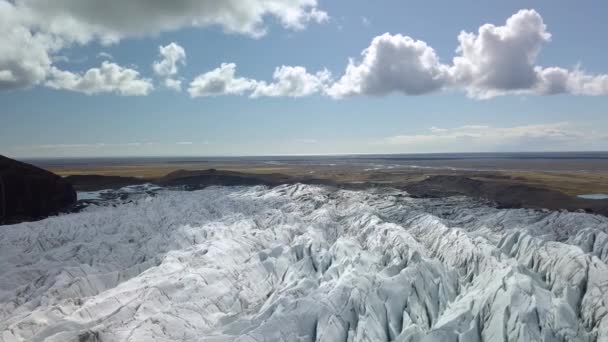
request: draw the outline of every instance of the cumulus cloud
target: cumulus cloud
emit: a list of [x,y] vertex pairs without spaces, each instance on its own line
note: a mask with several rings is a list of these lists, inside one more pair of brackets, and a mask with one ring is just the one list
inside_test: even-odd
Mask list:
[[114,63],[104,61],[99,68],[91,68],[83,74],[60,70],[54,67],[50,71],[51,77],[46,82],[46,86],[56,89],[62,89],[80,92],[90,95],[101,93],[115,93],[126,96],[139,96],[146,95],[153,90],[153,85],[150,79],[141,78],[138,71],[120,66]]
[[172,76],[178,73],[178,65],[184,65],[185,63],[186,55],[185,50],[181,46],[174,42],[167,45],[159,47],[159,55],[162,59],[159,61],[155,61],[153,64],[153,69],[156,74],[160,76]]
[[[310,11],[306,12],[307,11],[299,12],[302,13],[295,17],[295,22],[298,23],[292,27],[299,29],[303,29],[305,24],[309,22],[313,22],[320,23],[329,22],[330,18],[327,12],[320,10],[313,6]],[[290,25],[286,25],[287,27],[291,27]],[[316,1],[315,4],[316,7]]]
[[[543,46],[550,42],[551,36],[540,14],[533,10],[521,10],[514,14],[502,25],[484,24],[475,32],[460,32],[454,59],[444,63],[429,43],[405,35],[388,33],[375,37],[357,59],[350,59],[343,74],[334,82],[328,70],[310,74],[304,67],[283,66],[276,69],[271,82],[236,77],[234,64],[223,64],[220,68],[199,76],[190,83],[188,91],[192,97],[231,94],[245,94],[252,97],[271,96],[301,97],[319,93],[336,98],[361,95],[380,96],[396,92],[408,95],[420,95],[443,90],[463,91],[472,98],[488,98],[508,94],[547,95],[563,93],[579,95],[608,95],[608,74],[591,75],[581,68],[567,69],[562,67],[537,65],[537,58]],[[82,75],[56,69],[52,61],[61,59],[61,53],[66,47],[98,41],[105,43],[117,42],[126,37],[135,37],[188,27],[218,26],[226,32],[258,37],[266,33],[265,19],[273,18],[286,28],[296,30],[302,29],[312,22],[321,23],[329,20],[328,14],[320,9],[317,0],[223,0],[132,1],[110,0],[102,2],[93,0],[0,0],[0,90],[18,89],[43,84],[62,89],[96,89],[73,85],[83,82]],[[175,43],[160,47],[159,58],[152,67],[167,88],[181,90],[181,81],[177,76],[179,67],[185,63],[185,50]],[[132,79],[138,84],[136,93],[147,93],[146,81],[137,76]],[[135,93],[114,88],[116,93],[130,94]]]
[[226,95],[239,95],[254,89],[257,83],[255,80],[240,77],[236,77],[236,64],[232,63],[222,63],[220,67],[213,70],[197,76],[190,84],[188,90],[191,97],[200,97]]
[[459,46],[456,52],[460,55],[455,57],[452,71],[454,79],[454,83],[463,87],[474,97],[489,97],[509,91],[526,90],[534,88],[539,80],[534,64],[543,44],[550,40],[551,35],[546,31],[546,27],[540,15],[535,10],[522,10],[509,18],[504,26],[497,26],[490,24],[481,25],[477,34],[462,32],[458,35]]
[[536,70],[539,80],[536,91],[540,93],[549,95],[563,93],[569,93],[577,95],[587,95],[591,96],[608,95],[608,75],[590,75],[586,73],[578,68],[571,70],[557,67],[543,68],[538,67]]
[[5,31],[0,32],[3,38],[0,47],[0,90],[22,88],[37,84],[44,80],[51,65],[51,59],[48,53],[47,46],[41,37],[33,35],[28,31],[21,28],[17,28],[9,33]]
[[328,89],[327,93],[334,98],[357,95],[384,95],[394,92],[400,92],[409,95],[420,95],[443,89],[464,90],[470,97],[483,99],[501,95],[514,94],[546,95],[561,93],[568,93],[578,95],[608,95],[608,75],[590,75],[578,69],[572,70],[556,67],[544,68],[535,64],[536,60],[544,44],[549,43],[551,36],[541,16],[535,10],[521,10],[509,17],[503,26],[483,24],[476,33],[462,31],[457,38],[459,43],[452,64],[441,63],[433,48],[425,42],[404,35],[386,33],[373,39],[369,47],[363,50],[360,63],[351,58],[343,76]]
[[81,30],[91,35],[97,35],[109,41],[120,37],[136,35],[142,35],[187,27],[219,26],[227,32],[259,36],[266,32],[264,21],[266,17],[275,17],[284,27],[292,29],[302,29],[310,22],[322,22],[328,20],[328,14],[317,7],[317,0],[244,0],[185,0],[163,1],[135,0],[109,0],[101,2],[96,0],[16,0],[21,4],[36,13],[49,19],[72,20],[79,25]]
[[53,36],[30,31],[26,24],[31,21],[29,13],[22,13],[10,2],[0,0],[0,90],[22,88],[37,84],[44,80],[52,63],[52,59],[49,53],[57,51],[62,43],[54,41]]
[[278,97],[282,96],[293,97],[297,97],[308,96],[317,93],[323,93],[327,87],[327,83],[331,80],[331,74],[325,69],[314,74],[308,73],[304,67],[298,66],[282,66],[275,69],[273,76],[274,81],[270,83],[243,77],[236,77],[236,64],[232,63],[223,63],[220,67],[200,75],[193,80],[190,84],[188,90],[191,97],[198,97],[228,95],[239,95],[248,94],[251,98],[264,97]]
[[307,96],[324,91],[328,82],[331,80],[331,73],[325,69],[314,74],[308,73],[305,67],[297,66],[282,66],[275,69],[273,76],[274,82],[267,84],[264,82],[257,82],[251,97],[271,96],[272,97],[282,96],[297,97]]
[[168,78],[164,80],[164,85],[169,89],[171,89],[175,91],[181,91],[182,86],[181,85],[182,81],[177,79],[169,78]]
[[276,69],[271,83],[243,78],[234,78],[235,66],[221,73],[217,70],[200,76],[191,85],[191,96],[238,94],[248,94],[252,97],[271,96],[286,96],[299,97],[320,93],[335,98],[360,95],[380,96],[395,92],[411,95],[420,95],[442,90],[464,90],[468,96],[481,99],[510,94],[545,95],[564,93],[579,95],[608,95],[608,75],[590,75],[578,68],[571,70],[558,67],[545,68],[536,64],[536,60],[544,44],[549,43],[551,36],[541,16],[535,10],[521,10],[507,19],[504,25],[483,24],[475,33],[461,31],[458,37],[459,44],[452,63],[442,63],[433,48],[425,42],[404,35],[388,33],[375,37],[367,48],[362,51],[360,60],[350,59],[344,74],[333,83],[330,71],[324,70],[315,74],[308,73],[304,67],[283,66]]
[[[118,0],[101,1],[91,0],[0,0],[0,90],[24,88],[42,83],[50,73],[54,55],[63,49],[74,44],[87,44],[92,41],[99,41],[105,44],[116,42],[126,37],[155,34],[164,31],[190,27],[220,26],[226,32],[258,37],[266,33],[265,20],[270,17],[277,19],[285,28],[297,30],[303,29],[308,23],[328,21],[329,15],[317,7],[317,0],[252,0],[248,1],[234,0],[217,1],[213,0],[193,0],[159,1],[137,0],[128,1]],[[175,88],[178,84],[174,80],[166,83]]]
[[568,93],[576,95],[608,95],[608,75],[588,75],[577,67],[574,71],[558,67],[544,68],[536,65],[536,59],[543,45],[550,41],[551,35],[548,31],[540,14],[533,10],[520,10],[506,21],[505,26],[497,26],[486,24],[480,27],[477,34],[462,32],[458,38],[460,44],[457,50],[458,56],[454,58],[454,64],[451,69],[454,84],[464,88],[471,97],[486,98],[507,94],[524,94],[547,95],[562,93]]
[[177,91],[181,91],[181,81],[174,78],[174,77],[178,72],[178,67],[181,65],[185,65],[186,57],[186,53],[183,47],[174,42],[167,45],[159,47],[159,55],[161,59],[153,63],[153,69],[156,75],[166,78],[164,82],[166,87]]
[[434,91],[441,88],[446,82],[449,67],[441,64],[434,50],[423,41],[415,40],[410,37],[386,33],[373,39],[370,46],[362,52],[362,61],[358,63],[351,59],[343,76],[327,90],[329,95],[336,98],[355,95],[383,95],[393,92],[400,92],[410,95],[418,95]]

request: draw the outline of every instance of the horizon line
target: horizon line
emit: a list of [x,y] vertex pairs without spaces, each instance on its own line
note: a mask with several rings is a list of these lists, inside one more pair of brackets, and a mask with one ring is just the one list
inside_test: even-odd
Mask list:
[[498,151],[454,152],[409,152],[387,153],[313,153],[291,154],[274,154],[228,155],[230,154],[222,155],[135,155],[113,156],[45,156],[9,157],[0,153],[0,156],[4,156],[9,158],[25,160],[58,159],[107,159],[148,158],[252,158],[275,157],[329,157],[334,156],[338,157],[343,156],[388,156],[411,155],[452,155],[475,154],[532,154],[545,153],[549,154],[562,153],[608,153],[608,150],[552,150],[544,151],[541,150],[537,151]]

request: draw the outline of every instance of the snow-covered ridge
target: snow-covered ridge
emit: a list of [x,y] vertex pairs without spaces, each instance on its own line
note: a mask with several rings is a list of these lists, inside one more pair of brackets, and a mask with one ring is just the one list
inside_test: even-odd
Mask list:
[[493,209],[464,198],[412,199],[402,192],[391,190],[348,191],[307,185],[268,187],[213,187],[194,192],[160,191],[153,197],[144,194],[118,206],[91,206],[82,212],[0,228],[0,341],[475,341],[597,341],[608,341],[608,218],[580,213]]

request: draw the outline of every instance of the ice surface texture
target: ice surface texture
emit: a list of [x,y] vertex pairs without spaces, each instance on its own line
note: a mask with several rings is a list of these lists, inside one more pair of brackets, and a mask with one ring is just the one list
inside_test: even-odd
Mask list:
[[160,191],[153,197],[144,195],[120,205],[91,206],[83,212],[55,217],[37,222],[0,227],[0,341],[511,341],[608,341],[608,218],[579,213],[495,209],[461,197],[442,199],[414,199],[396,190],[349,191],[308,185],[290,185],[271,189],[264,187],[213,187],[198,191]]

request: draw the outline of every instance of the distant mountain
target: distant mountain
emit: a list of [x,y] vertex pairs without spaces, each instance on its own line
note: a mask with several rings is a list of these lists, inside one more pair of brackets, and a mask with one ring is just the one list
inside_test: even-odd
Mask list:
[[76,193],[71,185],[58,175],[52,173],[29,164],[17,161],[0,155],[0,224],[9,224],[40,219],[68,209],[77,201]]

